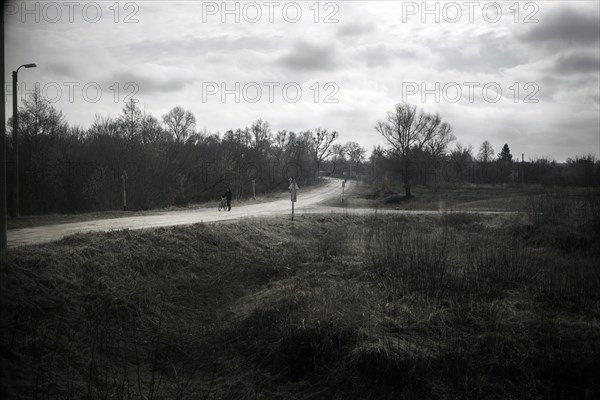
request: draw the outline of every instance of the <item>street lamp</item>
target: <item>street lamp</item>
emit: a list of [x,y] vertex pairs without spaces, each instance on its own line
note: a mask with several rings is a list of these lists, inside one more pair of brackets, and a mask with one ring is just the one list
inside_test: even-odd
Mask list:
[[[0,258],[2,262],[6,254],[7,246],[7,224],[6,171],[6,134],[5,111],[5,83],[0,86]],[[0,76],[4,78],[5,72],[4,32],[4,8],[3,6],[0,23]]]
[[13,195],[12,214],[14,218],[19,217],[19,186],[18,153],[18,105],[17,103],[18,99],[17,92],[18,72],[20,68],[33,68],[38,66],[34,63],[20,65],[16,71],[12,71],[13,89],[13,148],[14,164],[13,187]]

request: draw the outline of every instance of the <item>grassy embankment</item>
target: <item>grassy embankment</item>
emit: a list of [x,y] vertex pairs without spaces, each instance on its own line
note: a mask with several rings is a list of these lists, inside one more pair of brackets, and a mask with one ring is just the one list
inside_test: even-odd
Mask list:
[[487,216],[453,213],[441,216],[304,216],[293,223],[282,219],[251,220],[140,231],[128,231],[71,236],[56,243],[11,251],[1,270],[1,350],[2,364],[0,398],[196,399],[324,398],[441,399],[495,398],[510,399],[593,399],[600,395],[600,302],[600,207],[598,202],[563,196],[542,196],[529,199],[529,212],[517,215]]

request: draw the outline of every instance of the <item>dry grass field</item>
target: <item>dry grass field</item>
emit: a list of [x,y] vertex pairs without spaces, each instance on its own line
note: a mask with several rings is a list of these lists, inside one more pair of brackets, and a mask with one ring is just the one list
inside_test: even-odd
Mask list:
[[[600,268],[600,203],[597,197],[557,191],[523,197],[519,214],[481,215],[453,211],[436,215],[305,215],[292,222],[282,218],[254,219],[148,230],[82,234],[44,245],[11,250],[1,269],[0,340],[2,366],[0,396],[4,399],[553,399],[596,399],[600,393]],[[467,190],[448,201],[458,208],[474,201]],[[424,203],[433,206],[437,201],[433,193]]]

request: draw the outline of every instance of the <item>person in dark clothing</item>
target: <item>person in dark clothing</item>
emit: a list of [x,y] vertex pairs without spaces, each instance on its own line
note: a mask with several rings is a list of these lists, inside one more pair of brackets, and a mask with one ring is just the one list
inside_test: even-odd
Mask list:
[[230,189],[231,188],[226,189],[228,190],[221,196],[225,198],[227,203],[228,211],[231,211],[231,209],[232,193]]

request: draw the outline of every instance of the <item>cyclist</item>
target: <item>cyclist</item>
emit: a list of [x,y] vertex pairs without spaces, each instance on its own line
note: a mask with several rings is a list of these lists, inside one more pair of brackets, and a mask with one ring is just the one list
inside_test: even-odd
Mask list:
[[226,200],[228,209],[228,211],[231,211],[231,209],[232,193],[229,187],[227,190],[222,196]]

